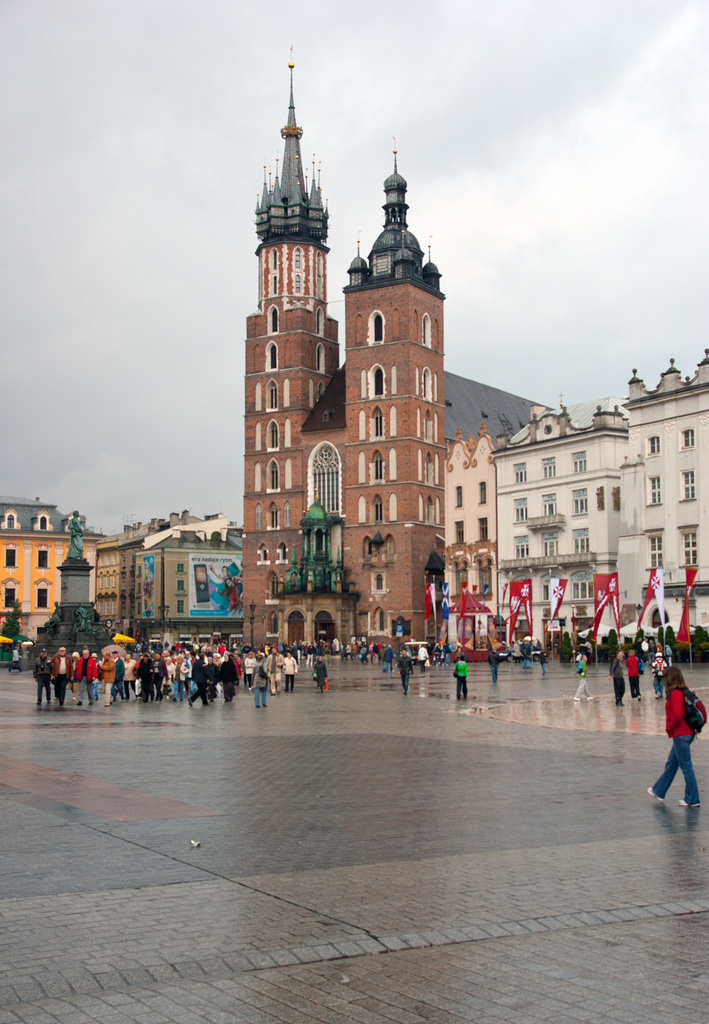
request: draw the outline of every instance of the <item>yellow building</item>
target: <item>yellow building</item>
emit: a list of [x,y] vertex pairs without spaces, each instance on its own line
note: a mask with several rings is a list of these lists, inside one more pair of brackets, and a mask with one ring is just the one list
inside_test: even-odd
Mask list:
[[[0,615],[6,615],[15,600],[20,601],[22,617],[22,633],[32,639],[36,638],[38,627],[43,626],[61,595],[61,578],[59,568],[66,556],[69,540],[67,529],[70,516],[59,511],[56,505],[43,502],[38,498],[0,497],[0,573]],[[84,557],[94,566],[96,562],[96,545],[101,536],[87,529],[82,518],[84,529]],[[94,582],[92,573],[90,597],[93,601]]]

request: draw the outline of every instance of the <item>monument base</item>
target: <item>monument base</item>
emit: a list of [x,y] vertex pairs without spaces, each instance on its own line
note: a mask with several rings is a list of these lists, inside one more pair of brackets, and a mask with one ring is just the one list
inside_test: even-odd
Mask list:
[[85,558],[67,558],[59,568],[61,575],[61,600],[53,615],[44,626],[44,645],[51,654],[63,646],[70,652],[79,651],[85,646],[89,648],[90,652],[99,654],[101,648],[111,643],[111,636],[101,622],[92,602],[89,598],[91,565]]

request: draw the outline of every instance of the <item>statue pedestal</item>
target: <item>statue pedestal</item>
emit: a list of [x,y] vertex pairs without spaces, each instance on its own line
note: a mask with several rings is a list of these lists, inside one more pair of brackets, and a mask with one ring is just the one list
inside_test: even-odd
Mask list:
[[[86,645],[94,653],[111,642],[111,638],[96,614],[93,604],[90,599],[90,578],[92,567],[85,558],[67,558],[59,568],[61,575],[61,597],[59,608],[61,619],[57,622],[50,621],[46,624],[44,641],[50,653],[64,645],[69,652],[82,649]],[[81,625],[83,615],[83,622],[88,623],[88,629]]]
[[68,559],[60,566],[61,580],[61,606],[72,605],[78,606],[83,603],[89,604],[91,564],[85,559]]

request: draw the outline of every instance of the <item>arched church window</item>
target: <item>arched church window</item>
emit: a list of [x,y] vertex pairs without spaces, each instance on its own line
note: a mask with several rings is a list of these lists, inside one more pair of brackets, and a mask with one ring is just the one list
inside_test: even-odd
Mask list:
[[381,481],[384,476],[384,462],[381,454],[378,450],[374,456],[374,479],[377,481]]
[[374,396],[382,396],[384,393],[384,373],[382,367],[377,367],[374,372]]
[[295,290],[294,288],[296,294],[300,294],[301,290],[301,275],[296,273],[295,278]]
[[284,528],[291,528],[291,506],[289,501],[286,501],[284,507],[283,513],[284,523]]
[[269,370],[278,369],[278,348],[276,342],[271,342],[267,348],[267,364],[266,368]]
[[277,490],[279,487],[279,470],[278,463],[274,460],[272,460],[269,465],[268,472],[268,485],[271,490]]
[[39,526],[40,530],[47,530],[47,518],[43,516],[41,518],[40,516]]
[[375,437],[383,437],[383,417],[381,409],[377,408],[374,412],[373,417],[373,428]]
[[268,386],[268,408],[275,411],[278,407],[278,389],[275,381],[271,381]]
[[276,270],[278,266],[278,255],[277,250],[273,249],[271,253],[272,262],[271,264],[273,270]]
[[262,507],[260,503],[255,506],[255,512],[254,521],[256,530],[262,530]]
[[331,444],[323,444],[316,451],[313,457],[311,469],[312,495],[317,498],[324,509],[330,512],[338,512],[340,505],[339,499],[340,475],[340,459],[337,451]]
[[423,318],[422,329],[422,340],[424,345],[430,348],[431,346],[431,323],[429,315],[425,314]]
[[383,505],[381,497],[377,495],[374,500],[373,505],[373,517],[375,523],[383,523]]
[[316,365],[315,367],[317,372],[324,372],[324,347],[322,344],[318,344],[316,348]]
[[294,252],[294,265],[295,269],[301,269],[301,248],[296,248]]
[[271,421],[268,428],[268,447],[271,449],[277,449],[279,446],[279,430],[278,425],[275,421]]
[[6,523],[7,529],[15,529],[15,516],[11,514],[6,516]]
[[271,529],[278,529],[279,525],[278,516],[278,509],[276,505],[272,504],[269,509],[269,524]]
[[376,574],[375,581],[375,590],[381,592],[384,588],[384,581],[383,574]]
[[323,332],[323,316],[322,311],[319,307],[316,313],[316,333],[321,336]]
[[374,320],[374,339],[375,343],[383,341],[383,319],[380,314],[376,314]]
[[272,308],[271,313],[271,333],[278,333],[278,311],[276,308]]

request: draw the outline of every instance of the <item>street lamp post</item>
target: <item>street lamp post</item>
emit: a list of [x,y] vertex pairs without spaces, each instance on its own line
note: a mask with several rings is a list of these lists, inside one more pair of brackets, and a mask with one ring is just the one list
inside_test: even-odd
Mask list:
[[250,612],[249,620],[250,624],[250,640],[252,651],[254,647],[254,629],[255,615],[256,603],[252,600],[249,606]]

